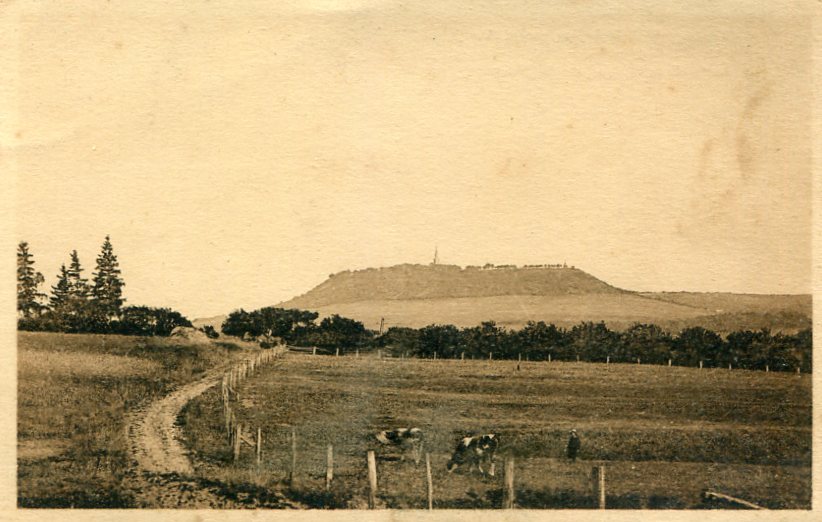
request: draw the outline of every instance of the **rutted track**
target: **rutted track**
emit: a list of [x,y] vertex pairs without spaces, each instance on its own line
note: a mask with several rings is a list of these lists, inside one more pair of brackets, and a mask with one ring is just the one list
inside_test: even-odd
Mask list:
[[[203,482],[194,477],[194,467],[181,439],[181,429],[178,423],[178,416],[186,404],[220,382],[226,368],[217,368],[199,380],[181,387],[164,397],[130,414],[127,426],[127,435],[132,467],[127,477],[130,488],[134,492],[137,507],[160,508],[198,508],[301,507],[277,495],[263,506],[232,497],[223,485]],[[277,354],[281,354],[284,350],[280,349]]]

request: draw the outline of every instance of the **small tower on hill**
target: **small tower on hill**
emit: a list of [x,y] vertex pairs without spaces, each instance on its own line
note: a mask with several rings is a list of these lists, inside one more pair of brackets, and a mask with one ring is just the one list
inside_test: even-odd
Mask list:
[[438,249],[436,245],[432,263],[430,264],[435,265],[437,265],[439,260],[438,259]]

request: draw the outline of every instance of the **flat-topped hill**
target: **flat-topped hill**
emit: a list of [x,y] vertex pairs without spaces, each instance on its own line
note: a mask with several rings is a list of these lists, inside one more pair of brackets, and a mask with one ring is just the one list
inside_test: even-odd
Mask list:
[[[734,330],[764,328],[791,333],[810,326],[812,304],[811,295],[763,295],[719,293],[671,292],[640,293],[617,288],[579,269],[563,265],[462,267],[451,265],[402,264],[390,267],[339,272],[305,294],[273,306],[317,311],[321,316],[337,314],[361,321],[367,328],[378,330],[380,325],[418,327],[434,324],[452,324],[462,327],[474,326],[489,319],[509,328],[520,328],[529,321],[543,321],[568,328],[582,321],[604,321],[613,329],[624,329],[637,322],[653,323],[676,332],[688,326],[703,326],[724,334]],[[196,326],[211,324],[219,328],[225,316],[193,321]]]
[[404,264],[385,268],[346,271],[331,275],[328,280],[303,295],[282,303],[282,307],[304,308],[321,307],[331,304],[349,303],[378,300],[409,300],[469,298],[518,295],[527,296],[559,296],[589,294],[619,294],[624,292],[576,268],[557,265],[546,265],[522,267],[505,266],[489,267],[461,267],[453,265],[426,265]]

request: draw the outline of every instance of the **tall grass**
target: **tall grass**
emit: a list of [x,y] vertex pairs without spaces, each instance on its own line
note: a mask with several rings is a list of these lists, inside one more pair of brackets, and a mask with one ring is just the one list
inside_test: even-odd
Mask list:
[[161,396],[175,386],[195,379],[209,369],[238,353],[239,349],[230,345],[192,345],[180,340],[118,336],[19,332],[18,337],[18,503],[19,507],[49,507],[108,508],[133,506],[133,497],[123,482],[128,463],[125,418],[127,412]]

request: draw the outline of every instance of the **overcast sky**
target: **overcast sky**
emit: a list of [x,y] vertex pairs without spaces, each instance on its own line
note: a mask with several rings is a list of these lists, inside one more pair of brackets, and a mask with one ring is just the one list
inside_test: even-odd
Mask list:
[[338,270],[430,261],[436,244],[443,264],[570,263],[616,286],[630,289],[794,293],[811,292],[811,27],[808,17],[785,2],[770,12],[752,2],[727,2],[720,8],[647,7],[638,2],[625,9],[608,2],[407,2],[334,2],[327,0],[272,7],[249,4],[232,8],[194,2],[175,7],[149,2],[74,4],[41,2],[19,5],[19,84],[13,148],[17,165],[17,237],[28,241],[49,287],[73,248],[90,273],[104,236],[109,233],[121,263],[128,303],[173,307],[193,318],[274,304],[305,292]]

